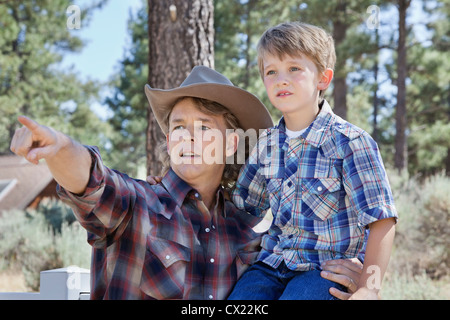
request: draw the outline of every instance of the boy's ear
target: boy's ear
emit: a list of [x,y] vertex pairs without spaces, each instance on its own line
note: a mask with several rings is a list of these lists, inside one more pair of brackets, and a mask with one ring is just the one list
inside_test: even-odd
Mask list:
[[328,88],[333,78],[334,73],[332,69],[328,68],[320,75],[318,86],[317,85],[318,90],[324,90]]

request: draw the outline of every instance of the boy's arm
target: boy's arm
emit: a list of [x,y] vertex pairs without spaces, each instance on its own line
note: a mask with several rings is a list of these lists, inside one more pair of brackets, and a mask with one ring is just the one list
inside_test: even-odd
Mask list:
[[[354,299],[362,298],[364,292],[368,294],[367,298],[371,297],[375,299],[380,288],[382,278],[388,263],[395,231],[394,226],[396,222],[397,216],[391,189],[381,156],[376,143],[368,134],[364,133],[348,142],[343,149],[343,183],[351,205],[358,216],[358,222],[360,226],[368,226],[370,230],[365,254],[363,271],[358,285],[358,289],[352,297]],[[373,289],[368,290],[368,286]]]
[[10,147],[11,151],[37,165],[40,159],[45,159],[50,170],[56,181],[67,190],[76,194],[83,193],[87,185],[89,179],[91,164],[91,157],[88,151],[82,145],[63,134],[53,129],[39,124],[28,117],[21,116],[17,119],[25,126],[15,131]]
[[259,168],[260,168],[260,164],[258,160],[258,151],[257,146],[255,146],[246,162],[242,168],[236,182],[236,186],[232,193],[232,201],[238,209],[245,211],[255,216],[260,217],[264,216],[269,206],[269,200],[266,194],[266,180],[261,174]]
[[395,218],[388,218],[377,221],[369,225],[370,229],[366,250],[365,259],[362,272],[358,286],[358,290],[350,297],[350,300],[371,299],[378,300],[378,293],[381,288],[381,283],[388,265],[393,241],[395,233]]

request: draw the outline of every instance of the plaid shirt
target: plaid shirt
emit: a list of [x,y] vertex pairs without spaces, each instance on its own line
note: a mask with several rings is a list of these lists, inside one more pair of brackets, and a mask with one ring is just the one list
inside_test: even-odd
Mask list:
[[379,151],[374,140],[364,131],[334,115],[328,103],[324,101],[321,111],[314,121],[299,138],[288,139],[285,132],[285,122],[282,118],[278,125],[265,131],[260,137],[246,164],[242,169],[232,198],[237,207],[250,213],[255,216],[262,216],[270,206],[274,219],[267,235],[263,236],[260,253],[258,259],[275,268],[284,260],[290,270],[303,271],[320,268],[321,263],[325,260],[357,257],[365,248],[365,230],[367,225],[377,220],[397,216],[389,183]]
[[93,247],[91,271],[91,299],[225,299],[239,277],[248,265],[254,262],[260,249],[260,236],[251,229],[261,220],[236,209],[231,201],[226,200],[222,189],[218,189],[216,205],[211,214],[202,201],[198,193],[171,170],[158,185],[150,185],[146,182],[132,179],[126,175],[108,168],[103,165],[97,149],[87,146],[93,160],[92,172],[87,189],[83,195],[76,196],[59,187],[58,192],[61,198],[72,207],[77,218],[81,224],[88,232],[88,241]]

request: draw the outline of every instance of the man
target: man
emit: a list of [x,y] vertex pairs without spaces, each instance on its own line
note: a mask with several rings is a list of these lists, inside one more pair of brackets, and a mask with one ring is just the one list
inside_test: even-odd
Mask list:
[[[17,130],[11,143],[11,150],[34,164],[44,158],[59,186],[59,193],[62,199],[71,205],[79,222],[88,232],[88,241],[93,246],[91,273],[91,299],[225,299],[246,266],[254,262],[261,236],[252,230],[262,221],[238,210],[227,198],[225,190],[229,181],[224,174],[229,172],[225,159],[236,152],[239,136],[226,130],[239,128],[246,130],[253,128],[262,129],[272,126],[270,115],[262,103],[254,95],[236,87],[224,76],[206,67],[195,67],[178,89],[162,90],[146,87],[146,93],[155,116],[167,138],[167,150],[170,157],[170,167],[160,184],[152,186],[145,182],[136,180],[104,166],[97,148],[84,146],[61,133],[41,125],[26,117],[18,117],[24,127]],[[353,264],[349,263],[338,281],[348,282],[359,275]],[[213,156],[216,161],[210,161],[207,156]]]

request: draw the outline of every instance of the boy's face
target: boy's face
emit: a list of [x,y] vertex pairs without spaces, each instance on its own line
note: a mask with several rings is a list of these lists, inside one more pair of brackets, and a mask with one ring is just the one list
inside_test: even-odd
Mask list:
[[274,106],[284,114],[285,118],[299,113],[314,112],[317,114],[318,108],[319,94],[320,90],[324,90],[329,85],[329,81],[324,88],[322,75],[319,76],[318,70],[313,61],[306,56],[298,56],[294,57],[286,55],[281,59],[277,56],[267,54],[263,60],[263,80],[269,99]]
[[167,144],[170,157],[170,163],[172,168],[178,176],[191,185],[196,185],[204,183],[219,185],[221,180],[226,160],[226,156],[228,156],[236,151],[238,139],[237,134],[233,133],[227,136],[226,131],[227,127],[223,115],[212,115],[201,112],[195,104],[194,100],[186,98],[177,103],[174,107],[169,118],[169,132],[167,136]]

